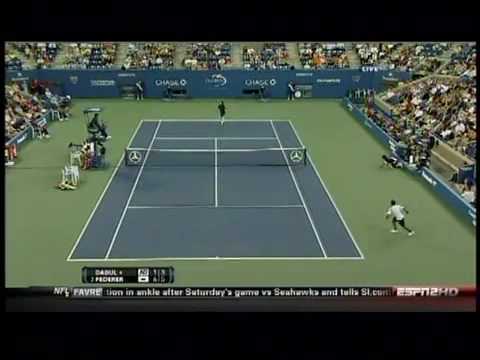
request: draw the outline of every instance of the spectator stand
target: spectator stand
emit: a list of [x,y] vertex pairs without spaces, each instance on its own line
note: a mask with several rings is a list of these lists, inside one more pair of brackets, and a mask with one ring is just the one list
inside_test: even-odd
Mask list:
[[447,179],[462,166],[463,162],[472,163],[473,159],[471,156],[476,148],[476,107],[475,86],[473,81],[457,77],[433,75],[427,78],[413,82],[397,89],[388,91],[380,96],[392,107],[392,112],[400,114],[400,133],[404,135],[404,141],[423,144],[432,142],[432,136],[435,144],[431,149],[432,156],[431,163],[437,173]]
[[254,47],[248,46],[244,47],[243,52],[244,69],[249,70],[287,70],[290,68],[289,59],[289,54],[285,43],[265,43],[261,50],[255,49]]
[[354,47],[358,57],[359,57],[361,66],[377,66],[381,68],[388,69],[395,69],[395,60],[399,55],[402,43],[359,43],[354,45]]
[[5,54],[5,70],[10,71],[20,71],[22,70],[24,65],[19,53],[13,45],[7,44],[6,43]]
[[39,69],[53,68],[56,59],[59,52],[60,48],[58,44],[54,42],[47,43],[33,43],[32,48],[33,59],[35,63],[35,68]]
[[191,70],[220,70],[231,66],[232,60],[231,55],[232,47],[231,43],[225,43],[222,42],[218,43],[193,43],[187,47],[185,57],[182,62],[185,68]]
[[64,62],[65,67],[71,69],[109,69],[114,66],[116,59],[118,44],[105,42],[106,43],[70,43],[68,46]]
[[27,62],[32,68],[41,69],[54,68],[56,59],[61,47],[59,43],[53,42],[25,42],[23,43],[12,43],[13,47],[25,57]]
[[174,44],[164,43],[158,43],[153,42],[149,43],[129,43],[125,60],[123,62],[122,68],[126,70],[134,70],[157,69],[166,70],[173,69],[174,65],[174,60],[176,48]]
[[298,46],[300,61],[304,69],[341,68],[349,68],[350,66],[347,55],[347,51],[344,43],[299,43]]
[[[57,108],[63,108],[67,113],[65,99],[70,103],[70,99],[62,98],[52,94],[48,91],[42,93],[38,92],[29,93],[27,88],[20,83],[14,83],[5,87],[5,98],[6,102],[5,117],[5,144],[6,154],[12,155],[16,158],[17,152],[28,140],[36,138],[50,138],[48,123],[56,119],[53,115],[55,109],[52,105],[52,101],[57,101]],[[6,157],[6,162],[12,162],[16,159]]]
[[359,43],[355,45],[355,49],[360,59],[361,66],[376,66],[386,69],[395,69],[405,71],[411,71],[416,73],[418,77],[426,76],[435,72],[443,63],[442,55],[450,48],[450,44],[446,43]]
[[439,69],[438,73],[443,75],[458,76],[462,76],[473,79],[476,78],[476,48],[475,44],[470,44],[457,44],[453,46],[453,50],[450,57],[449,61],[440,69]]
[[[375,136],[383,143],[388,146],[400,161],[404,167],[409,170],[414,174],[419,176],[445,201],[476,226],[476,208],[461,195],[456,188],[451,186],[447,181],[434,171],[430,170],[427,166],[417,166],[413,167],[409,165],[406,159],[405,147],[401,142],[392,137],[387,125],[380,120],[380,125],[378,125],[379,120],[374,121],[368,117],[366,113],[348,99],[344,98],[343,103],[349,111],[353,113],[355,119],[363,124],[370,129]],[[473,167],[473,172],[475,172],[475,167]]]

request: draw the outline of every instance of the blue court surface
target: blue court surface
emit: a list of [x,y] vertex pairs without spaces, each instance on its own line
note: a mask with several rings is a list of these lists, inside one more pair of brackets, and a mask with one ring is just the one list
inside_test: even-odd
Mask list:
[[140,121],[128,145],[128,150],[120,161],[67,258],[68,261],[118,261],[244,259],[272,260],[277,259],[364,259],[363,255],[334,202],[290,121],[256,120],[226,121],[223,126],[215,120],[172,120],[144,120]]

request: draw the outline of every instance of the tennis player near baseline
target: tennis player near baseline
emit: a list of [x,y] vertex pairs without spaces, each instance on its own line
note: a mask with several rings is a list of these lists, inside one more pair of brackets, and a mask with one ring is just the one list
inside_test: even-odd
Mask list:
[[392,224],[393,228],[392,228],[391,232],[394,233],[398,232],[397,227],[397,223],[407,231],[408,231],[408,236],[412,236],[415,232],[411,229],[408,228],[405,224],[405,214],[409,213],[407,209],[403,206],[396,204],[396,200],[391,200],[390,204],[392,204],[386,213],[386,218],[388,219],[389,217],[393,215],[392,220]]
[[218,108],[220,116],[220,120],[222,127],[224,122],[226,112],[226,108],[224,103],[222,100],[218,106]]

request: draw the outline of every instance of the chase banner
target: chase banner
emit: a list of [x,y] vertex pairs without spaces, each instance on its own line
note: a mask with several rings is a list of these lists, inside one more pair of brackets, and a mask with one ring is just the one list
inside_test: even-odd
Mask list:
[[245,90],[258,89],[262,87],[268,90],[269,96],[275,98],[284,98],[288,95],[287,84],[291,81],[297,85],[311,86],[312,92],[312,97],[323,98],[342,98],[350,88],[367,88],[379,91],[385,88],[387,82],[392,79],[403,81],[410,78],[410,73],[394,71],[363,72],[357,69],[324,70],[310,71],[288,70],[254,71],[236,70],[214,71],[187,71],[183,70],[163,71],[154,70],[132,71],[102,70],[62,70],[31,70],[19,72],[15,71],[6,71],[6,81],[30,80],[34,79],[48,81],[56,84],[55,91],[61,94],[68,94],[74,97],[120,97],[122,86],[133,86],[138,80],[144,84],[145,97],[164,97],[167,88],[182,88],[191,98],[245,97]]

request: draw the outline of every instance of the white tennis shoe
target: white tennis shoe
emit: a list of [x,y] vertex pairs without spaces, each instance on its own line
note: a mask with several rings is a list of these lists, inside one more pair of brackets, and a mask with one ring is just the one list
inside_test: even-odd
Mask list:
[[396,233],[399,231],[397,230],[393,229],[389,231],[392,233]]

